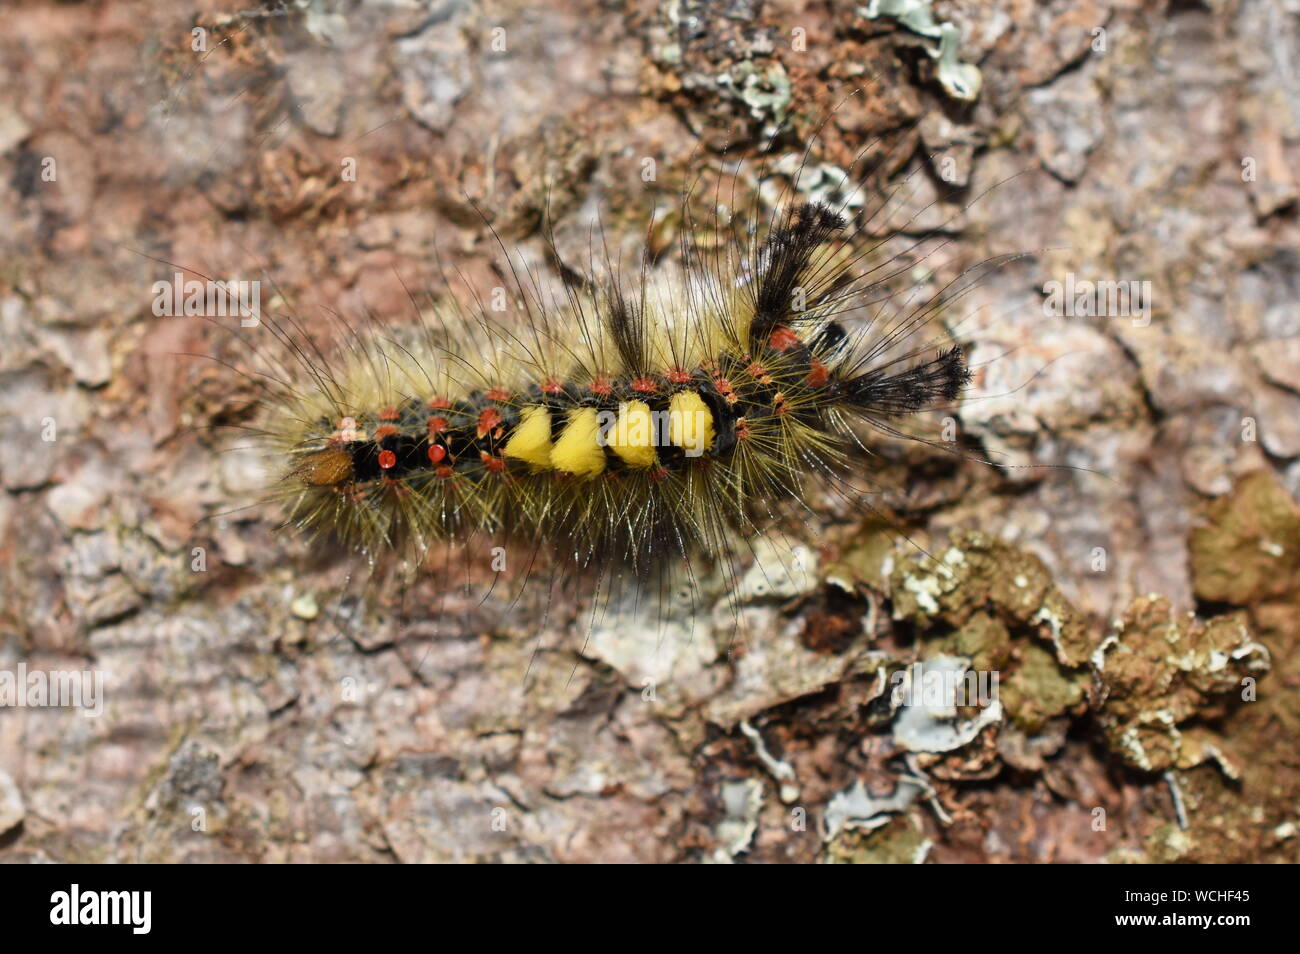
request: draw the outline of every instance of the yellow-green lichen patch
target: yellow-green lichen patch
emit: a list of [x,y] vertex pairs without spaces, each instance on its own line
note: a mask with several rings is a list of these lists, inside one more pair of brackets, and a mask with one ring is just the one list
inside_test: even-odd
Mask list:
[[1060,665],[1052,653],[1033,642],[1017,647],[1018,663],[1014,670],[1001,685],[1002,701],[1008,713],[1021,728],[1030,733],[1040,731],[1049,720],[1079,705],[1084,699],[1089,680],[1088,675],[1082,671],[1071,672]]
[[835,584],[847,591],[852,591],[859,582],[881,593],[888,593],[890,580],[897,562],[897,534],[892,524],[884,520],[870,520],[839,555],[838,559],[824,566],[823,576],[827,582]]
[[989,612],[1012,628],[1031,628],[1050,644],[1060,664],[1073,668],[1086,664],[1093,644],[1075,609],[1054,585],[1048,572],[1038,557],[977,532],[956,533],[949,547],[935,558],[920,554],[901,561],[894,569],[891,580],[896,616],[926,629],[937,622],[960,628],[977,612]]
[[850,864],[923,864],[932,848],[932,842],[926,835],[918,819],[910,813],[896,816],[875,830],[845,829],[826,846],[825,859],[827,863]]
[[1000,698],[1008,718],[1027,733],[1036,733],[1050,720],[1083,703],[1090,677],[1086,668],[1092,641],[1073,607],[1056,588],[1043,564],[1034,556],[979,533],[957,534],[936,559],[920,555],[901,561],[894,569],[892,578],[895,615],[930,630],[952,627],[952,631],[926,643],[923,653],[958,653],[970,657],[973,670],[998,672]]
[[980,610],[955,632],[926,643],[926,652],[956,653],[969,657],[974,671],[999,673],[998,691],[1001,702],[1009,719],[1026,732],[1032,734],[1040,731],[1047,722],[1082,703],[1091,680],[1086,668],[1061,666],[1055,654],[1045,643],[1024,639],[1014,639],[1011,631],[1003,621],[991,613]]
[[1189,542],[1191,568],[1196,595],[1202,600],[1251,608],[1253,618],[1262,629],[1276,629],[1300,636],[1300,509],[1271,474],[1256,471],[1241,480],[1232,493],[1209,504],[1206,525],[1193,529]]
[[1137,769],[1154,772],[1190,767],[1215,757],[1232,772],[1218,744],[1203,730],[1189,731],[1183,724],[1196,717],[1208,719],[1225,714],[1231,705],[1249,695],[1255,680],[1269,670],[1268,649],[1252,639],[1244,613],[1225,614],[1207,622],[1174,613],[1167,599],[1148,595],[1133,602],[1113,633],[1104,640],[1094,656],[1095,680],[1093,704],[1108,745],[1115,754]]

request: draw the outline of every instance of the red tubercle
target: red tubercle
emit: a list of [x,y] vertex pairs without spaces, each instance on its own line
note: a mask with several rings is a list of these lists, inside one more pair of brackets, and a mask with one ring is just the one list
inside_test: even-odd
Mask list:
[[550,395],[557,395],[563,393],[563,384],[557,380],[552,378],[548,378],[541,384],[540,389],[542,393]]
[[667,479],[669,473],[667,469],[661,466],[657,466],[647,470],[647,476],[650,481],[654,483],[659,483]]
[[499,403],[509,402],[511,399],[511,392],[504,387],[496,386],[486,392],[486,396],[488,400]]
[[373,439],[378,442],[390,437],[395,437],[400,433],[398,428],[390,424],[384,424],[376,428],[373,435]]
[[391,470],[397,466],[397,455],[389,450],[383,450],[379,452],[379,466],[385,470]]
[[682,368],[673,368],[667,372],[666,377],[669,382],[675,384],[683,384],[690,383],[693,378],[692,373]]
[[773,350],[779,353],[784,352],[800,345],[802,341],[794,331],[787,327],[778,327],[771,332],[768,341],[768,346]]
[[436,468],[434,472],[436,477],[443,479],[450,479],[454,474],[453,468],[447,465],[443,465]]
[[477,429],[477,435],[480,440],[491,433],[496,432],[495,436],[500,437],[499,429],[502,423],[502,417],[499,409],[492,406],[483,410],[479,415]]
[[609,397],[614,390],[609,382],[604,376],[599,376],[589,386],[589,390],[595,395],[601,397]]
[[639,393],[654,394],[658,389],[658,384],[653,378],[647,377],[641,377],[634,379],[631,383],[631,389]]
[[810,368],[807,379],[810,386],[819,388],[825,386],[829,380],[829,370],[826,365],[813,357],[810,364]]
[[481,451],[481,460],[489,472],[496,474],[501,474],[505,472],[506,465],[504,459],[492,455],[485,451]]
[[735,432],[737,441],[744,441],[750,439],[751,433],[748,423],[743,415],[735,421]]
[[427,419],[428,432],[432,435],[436,435],[445,432],[448,428],[448,420],[444,417],[438,416],[434,416]]
[[435,397],[428,402],[428,407],[431,409],[448,409],[451,407],[451,403],[449,399],[442,397]]
[[398,410],[393,406],[385,406],[378,411],[377,418],[381,421],[396,421],[399,417]]
[[447,457],[447,451],[445,447],[439,444],[431,444],[428,449],[427,454],[430,461],[435,464],[441,463]]

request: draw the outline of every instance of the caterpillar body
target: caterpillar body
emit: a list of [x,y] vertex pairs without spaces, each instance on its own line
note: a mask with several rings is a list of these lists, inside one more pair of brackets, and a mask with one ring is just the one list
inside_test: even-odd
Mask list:
[[864,423],[896,435],[899,418],[955,400],[970,376],[962,351],[956,344],[912,343],[939,309],[936,298],[923,302],[886,326],[846,327],[843,317],[873,304],[837,241],[848,224],[841,211],[824,202],[790,203],[743,252],[709,260],[685,253],[685,277],[672,283],[641,276],[633,294],[616,277],[567,291],[557,306],[538,293],[520,294],[527,320],[513,324],[493,320],[481,305],[472,316],[436,309],[407,331],[347,335],[343,361],[324,363],[317,348],[278,331],[292,358],[266,380],[270,406],[260,425],[276,475],[270,496],[282,502],[291,523],[369,553],[397,548],[423,554],[439,542],[460,543],[477,534],[523,536],[540,541],[571,565],[628,568],[636,580],[667,559],[726,559],[735,536],[755,533],[760,515],[785,500],[803,501],[809,479],[844,488],[853,483],[855,426]]

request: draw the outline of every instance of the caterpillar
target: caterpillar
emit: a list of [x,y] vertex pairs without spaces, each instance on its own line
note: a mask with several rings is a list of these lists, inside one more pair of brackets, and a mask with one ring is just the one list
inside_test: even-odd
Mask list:
[[[262,317],[262,326],[235,332],[246,342],[240,369],[257,389],[255,416],[233,415],[264,458],[267,478],[254,506],[273,511],[316,553],[358,552],[378,580],[394,560],[407,572],[484,542],[528,550],[527,572],[508,575],[523,588],[539,564],[550,564],[552,580],[596,574],[595,585],[628,579],[636,591],[680,567],[715,567],[734,584],[752,540],[792,512],[816,534],[814,514],[828,493],[868,511],[877,468],[870,435],[917,440],[958,455],[954,437],[935,442],[911,432],[920,411],[951,409],[971,379],[965,351],[955,339],[951,307],[977,280],[970,269],[936,292],[909,286],[910,272],[931,253],[919,250],[952,222],[916,228],[921,215],[963,193],[951,186],[924,208],[888,208],[918,172],[896,179],[916,147],[905,137],[892,149],[873,139],[844,170],[811,161],[819,132],[806,139],[802,160],[778,126],[757,147],[759,175],[744,178],[723,151],[717,179],[707,223],[694,220],[694,189],[683,189],[676,272],[663,268],[648,231],[639,267],[627,270],[594,253],[585,270],[572,268],[554,239],[548,203],[541,230],[558,282],[515,264],[485,214],[504,263],[503,285],[489,296],[445,293],[427,305],[411,296],[412,316],[339,317],[333,335],[323,336],[293,313]],[[726,177],[750,194],[721,201]],[[910,231],[901,253],[887,242]],[[697,231],[720,237],[717,242],[697,241]]]
[[675,282],[651,275],[645,262],[630,290],[611,267],[605,280],[568,285],[558,303],[522,279],[517,288],[525,319],[516,325],[496,320],[482,303],[470,314],[453,303],[424,312],[406,329],[351,330],[337,356],[327,361],[317,343],[297,340],[287,326],[272,326],[286,353],[275,374],[263,374],[265,411],[255,429],[265,446],[274,479],[267,498],[281,504],[289,523],[310,535],[370,554],[401,550],[418,562],[435,546],[462,543],[477,535],[532,540],[572,566],[629,576],[638,586],[667,561],[734,562],[736,547],[761,530],[757,515],[806,498],[811,480],[847,494],[862,463],[858,426],[900,436],[899,419],[955,401],[970,378],[963,351],[954,343],[914,342],[940,311],[943,295],[929,298],[882,326],[851,327],[847,317],[873,306],[871,274],[854,275],[854,252],[838,244],[849,225],[843,208],[818,200],[787,203],[749,242],[741,237],[711,257],[683,248],[684,276]]

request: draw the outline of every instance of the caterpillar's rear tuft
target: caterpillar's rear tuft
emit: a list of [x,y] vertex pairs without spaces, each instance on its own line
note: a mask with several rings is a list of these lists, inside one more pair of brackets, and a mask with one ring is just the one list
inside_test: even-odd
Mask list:
[[923,363],[895,372],[880,370],[869,371],[843,383],[842,392],[846,401],[851,407],[876,415],[900,415],[914,413],[957,398],[969,381],[970,374],[961,348],[954,346]]

